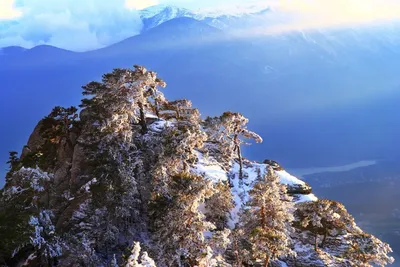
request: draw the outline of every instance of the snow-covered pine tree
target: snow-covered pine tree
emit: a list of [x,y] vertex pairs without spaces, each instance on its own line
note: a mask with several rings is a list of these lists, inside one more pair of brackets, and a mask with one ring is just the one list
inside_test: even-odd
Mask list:
[[[188,173],[190,170],[190,165],[194,163],[198,160],[198,155],[196,149],[202,148],[207,135],[202,131],[200,124],[200,114],[197,109],[192,108],[191,105],[185,107],[185,112],[182,112],[179,117],[172,117],[161,133],[161,151],[159,156],[160,160],[155,165],[152,171],[154,180],[153,183],[155,190],[159,193],[164,194],[170,178],[178,173],[184,172]],[[173,104],[168,107],[173,109]]]
[[[93,208],[95,209],[96,227],[95,231],[98,245],[107,248],[106,255],[121,241],[121,235],[127,243],[139,230],[140,197],[137,185],[138,174],[142,173],[142,160],[138,155],[135,143],[135,137],[139,136],[147,131],[145,114],[150,111],[153,104],[149,98],[161,100],[161,93],[157,91],[157,86],[164,86],[165,83],[158,79],[155,73],[147,70],[143,67],[135,66],[135,70],[125,69],[116,69],[112,72],[103,75],[102,82],[92,82],[83,87],[83,94],[90,97],[82,100],[81,108],[84,108],[85,117],[83,127],[84,133],[78,141],[85,146],[92,168],[87,176],[94,181],[91,186]],[[139,125],[139,129],[134,126]]]
[[[315,238],[314,248],[317,252],[319,246],[323,247],[328,236],[344,234],[348,232],[358,232],[355,227],[354,218],[350,215],[342,204],[335,201],[324,199],[320,199],[316,201],[300,203],[296,205],[296,210],[294,214],[296,219],[294,222],[295,227],[303,230],[307,230],[314,234]],[[323,235],[323,239],[320,245],[318,239],[319,235]]]
[[58,237],[56,233],[55,228],[53,221],[54,215],[52,211],[48,210],[41,210],[38,216],[31,216],[29,222],[30,226],[34,228],[32,233],[30,237],[30,242],[33,246],[35,250],[35,260],[39,266],[52,266],[56,265],[58,257],[62,256],[63,252],[63,242],[60,237]]
[[[45,209],[48,203],[44,197],[46,191],[53,179],[53,175],[45,172],[39,169],[26,168],[21,168],[13,172],[9,182],[6,187],[2,189],[0,201],[0,261],[11,262],[16,255],[28,255],[34,253],[34,243],[31,238],[35,235],[37,229],[31,222],[31,218],[40,218],[41,210]],[[45,239],[44,241],[52,243],[49,239]],[[58,255],[52,254],[55,258]]]
[[226,140],[221,123],[220,117],[207,117],[202,123],[203,130],[207,134],[207,138],[204,144],[204,148],[205,148],[209,156],[211,156],[221,163],[223,167],[227,170],[229,170],[231,166],[232,156],[232,152],[233,148],[231,148],[231,143]]
[[[134,242],[134,243],[133,247],[131,251],[131,255],[129,256],[125,265],[125,267],[156,267],[156,265],[153,259],[149,257],[147,252],[141,252],[141,247],[139,242]],[[142,254],[142,256],[139,255]]]
[[292,213],[293,205],[289,196],[287,195],[285,186],[281,185],[278,177],[270,166],[266,173],[259,178],[249,192],[250,198],[241,216],[241,220],[240,226],[243,231],[243,239],[247,240],[250,260],[255,261],[261,261],[264,266],[269,266],[270,260],[275,259],[281,256],[287,256],[292,254],[290,243],[291,223],[293,219]]
[[229,112],[225,112],[219,117],[211,118],[207,118],[204,123],[206,131],[209,137],[207,141],[210,143],[218,144],[220,153],[221,153],[227,157],[229,162],[236,156],[238,159],[240,168],[239,169],[239,177],[243,179],[243,163],[241,149],[241,145],[248,144],[242,139],[252,139],[259,143],[263,141],[261,137],[257,134],[247,129],[248,119],[239,113]]
[[215,228],[213,224],[207,221],[204,214],[199,210],[199,206],[204,203],[205,199],[212,195],[212,186],[211,182],[205,180],[203,177],[186,173],[180,173],[171,177],[168,191],[166,195],[159,195],[153,200],[158,212],[153,215],[155,215],[153,228],[159,250],[156,253],[158,257],[157,262],[159,266],[194,266],[201,262],[207,254],[208,246],[205,233],[209,232]]
[[163,117],[167,119],[174,118],[177,120],[183,120],[195,110],[192,107],[192,102],[186,99],[179,99],[177,100],[164,102],[164,104],[162,107],[163,113]]
[[387,255],[392,252],[393,252],[391,248],[388,244],[383,242],[372,235],[364,233],[362,233],[351,235],[349,247],[344,256],[357,266],[364,267],[381,266],[385,266],[394,262],[394,258]]
[[234,203],[232,193],[229,184],[225,182],[218,182],[214,187],[215,192],[210,198],[206,200],[205,204],[207,220],[211,222],[215,225],[217,230],[222,231],[227,228],[228,217],[230,212],[234,207]]

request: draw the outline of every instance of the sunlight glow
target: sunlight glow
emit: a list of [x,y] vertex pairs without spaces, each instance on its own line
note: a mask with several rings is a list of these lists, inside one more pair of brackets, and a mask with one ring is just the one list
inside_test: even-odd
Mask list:
[[14,3],[16,1],[12,0],[0,0],[0,20],[8,20],[17,18],[21,16],[22,14],[22,12],[16,9],[15,10]]
[[285,25],[277,26],[274,30],[279,32],[296,28],[304,29],[329,27],[346,26],[363,23],[368,23],[388,21],[400,19],[400,2],[396,0],[362,0],[282,0],[277,4],[277,8],[298,18],[293,21],[294,22]]

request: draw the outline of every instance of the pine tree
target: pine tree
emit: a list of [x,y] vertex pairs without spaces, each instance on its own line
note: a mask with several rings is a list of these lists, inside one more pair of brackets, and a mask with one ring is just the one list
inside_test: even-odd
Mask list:
[[249,242],[250,248],[250,258],[257,260],[262,261],[264,266],[269,266],[270,260],[275,259],[280,256],[286,256],[291,254],[290,243],[290,239],[289,235],[291,231],[290,223],[293,219],[291,213],[292,203],[286,193],[286,187],[280,184],[279,179],[270,166],[267,173],[257,180],[250,192],[250,199],[248,203],[248,208],[244,210],[241,218],[244,236],[243,237]]
[[213,224],[207,221],[204,214],[199,210],[199,206],[212,194],[212,185],[202,177],[185,173],[181,173],[173,176],[166,196],[161,195],[155,196],[154,203],[157,207],[158,212],[154,214],[154,225],[153,227],[160,251],[157,253],[159,266],[182,266],[186,264],[193,266],[199,263],[207,253],[208,245],[204,233],[209,232],[215,228]]
[[152,259],[148,256],[147,252],[142,252],[142,256],[140,258],[141,251],[141,247],[139,242],[134,242],[133,249],[132,247],[131,255],[129,256],[126,264],[125,267],[156,267],[156,265],[153,259]]
[[11,182],[1,191],[0,198],[0,259],[10,260],[13,257],[25,249],[29,250],[30,239],[35,231],[35,226],[30,223],[32,217],[40,217],[41,210],[44,210],[47,205],[42,199],[43,194],[48,188],[53,179],[53,175],[45,172],[37,168],[35,169],[23,167],[14,172],[10,178]]
[[9,153],[9,159],[7,162],[8,165],[9,163],[9,168],[5,178],[6,184],[10,184],[12,175],[17,169],[19,164],[19,160],[18,153],[19,152],[11,151]]
[[[174,117],[177,121],[182,120],[183,120],[195,110],[192,107],[192,102],[186,99],[179,99],[177,100],[165,102],[163,106],[164,116],[167,119],[171,119],[169,118]],[[170,111],[174,113],[173,117],[171,114],[167,112]]]
[[165,191],[171,177],[182,172],[188,173],[190,170],[190,166],[198,160],[197,150],[203,147],[206,136],[202,130],[200,124],[200,115],[197,109],[192,108],[186,110],[185,116],[180,116],[179,119],[174,119],[172,124],[164,128],[161,134],[160,141],[160,148],[159,159],[152,171],[152,175],[154,178],[153,184],[157,192],[162,194]]
[[54,226],[52,220],[54,218],[54,214],[49,210],[41,210],[38,216],[30,216],[29,224],[34,228],[34,230],[30,238],[31,243],[35,249],[37,258],[42,265],[51,266],[55,263],[57,258],[63,255],[62,244],[63,246],[61,239],[56,235]]
[[[117,246],[120,234],[124,234],[128,240],[135,235],[135,231],[140,231],[139,227],[140,199],[138,187],[138,179],[143,171],[141,168],[142,160],[138,154],[135,138],[148,131],[144,114],[150,110],[150,98],[155,92],[154,87],[161,82],[153,72],[149,72],[145,68],[137,66],[135,70],[123,69],[116,69],[111,73],[105,74],[101,83],[92,82],[83,87],[83,94],[91,97],[83,100],[81,105],[87,114],[83,127],[84,134],[80,138],[80,143],[85,145],[89,160],[93,167],[88,175],[95,182],[90,186],[93,197],[92,205],[96,212],[96,235],[99,240],[99,244],[103,244],[108,250],[103,253],[108,253]],[[139,125],[140,130],[134,126]]]
[[229,184],[222,182],[217,183],[219,184],[214,185],[215,192],[210,198],[206,200],[205,205],[207,212],[206,211],[207,220],[213,223],[216,227],[216,229],[222,231],[227,227],[227,222],[230,211],[234,208],[233,196],[232,195]]
[[249,143],[244,142],[242,138],[249,139],[254,139],[258,143],[263,141],[261,137],[257,134],[247,129],[246,126],[249,120],[239,113],[228,112],[224,112],[221,117],[213,118],[207,118],[205,122],[205,127],[209,137],[208,142],[215,143],[219,145],[219,152],[228,157],[229,161],[233,158],[233,154],[236,154],[239,162],[239,177],[243,179],[243,162],[241,150],[241,145]]
[[317,252],[319,244],[318,241],[318,236],[323,234],[323,239],[321,245],[322,248],[326,242],[326,238],[330,235],[333,235],[336,231],[337,233],[346,232],[350,232],[354,231],[355,224],[354,222],[354,218],[350,215],[342,204],[338,202],[324,199],[320,199],[314,202],[306,202],[298,204],[295,213],[296,220],[294,226],[300,229],[309,231],[315,235],[315,243],[314,247]]
[[69,136],[72,127],[78,124],[77,118],[78,120],[77,108],[72,106],[68,108],[58,106],[53,108],[52,112],[42,120],[41,135],[52,143],[59,144],[63,137],[69,140]]
[[393,252],[389,245],[383,242],[372,235],[364,233],[359,233],[352,236],[350,240],[350,245],[348,249],[345,254],[345,257],[358,266],[362,267],[385,266],[394,262],[394,258],[387,255],[392,252]]

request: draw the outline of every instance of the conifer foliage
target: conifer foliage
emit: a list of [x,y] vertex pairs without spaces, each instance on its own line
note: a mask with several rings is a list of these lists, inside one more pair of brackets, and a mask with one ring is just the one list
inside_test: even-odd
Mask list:
[[141,247],[139,242],[135,242],[132,249],[131,254],[128,258],[127,262],[125,266],[126,267],[156,267],[154,260],[149,257],[147,252],[142,252],[142,256],[140,256],[141,252]]
[[385,266],[394,262],[394,259],[387,254],[393,251],[392,250],[389,245],[381,241],[374,236],[369,234],[364,233],[360,233],[353,236],[350,241],[350,245],[347,252],[346,251],[346,256],[354,262],[357,266],[364,267],[375,266],[373,265],[381,266]]
[[239,162],[240,169],[239,170],[239,177],[243,179],[243,164],[241,148],[242,144],[248,144],[242,139],[252,139],[259,143],[263,141],[261,137],[257,134],[247,129],[248,119],[239,113],[233,112],[225,112],[219,117],[207,118],[205,122],[205,127],[210,136],[209,140],[213,143],[217,143],[219,152],[226,156],[230,162],[236,155]]
[[249,260],[254,261],[261,261],[264,266],[269,266],[270,260],[278,258],[280,256],[287,256],[292,254],[290,243],[291,223],[293,219],[292,214],[293,205],[286,193],[286,188],[280,184],[279,179],[270,166],[266,174],[260,175],[250,192],[250,199],[248,203],[248,207],[243,211],[241,223],[242,239],[247,240],[248,246],[243,248],[249,251]]
[[161,196],[154,200],[162,206],[163,210],[155,219],[154,230],[160,248],[159,257],[159,261],[165,266],[193,266],[197,264],[201,261],[204,254],[206,254],[208,246],[204,233],[212,231],[215,227],[212,223],[205,220],[205,215],[199,210],[199,206],[209,197],[212,195],[212,185],[201,177],[183,173],[173,176],[170,182],[169,191],[167,196]]
[[[342,204],[338,202],[324,199],[313,202],[306,202],[298,205],[295,214],[298,219],[295,224],[298,227],[302,229],[308,230],[315,235],[315,250],[318,250],[319,246],[323,247],[325,244],[326,238],[330,235],[341,233],[356,231],[354,227],[354,218],[350,215]],[[320,245],[318,239],[319,235],[323,235],[323,239]]]

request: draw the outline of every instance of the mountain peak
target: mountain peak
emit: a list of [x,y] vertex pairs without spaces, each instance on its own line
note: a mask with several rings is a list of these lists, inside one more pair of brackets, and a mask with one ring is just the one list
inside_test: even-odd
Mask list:
[[161,24],[165,22],[176,18],[185,17],[192,17],[193,19],[197,15],[191,11],[187,9],[177,7],[168,5],[157,5],[145,9],[140,11],[140,15],[144,25],[143,27],[143,31],[156,27]]
[[187,9],[171,5],[159,4],[161,5],[154,5],[139,11],[140,17],[143,19],[148,19],[157,16],[161,14],[169,13],[169,14],[173,13],[177,14],[178,13],[188,13],[192,14],[193,12]]

